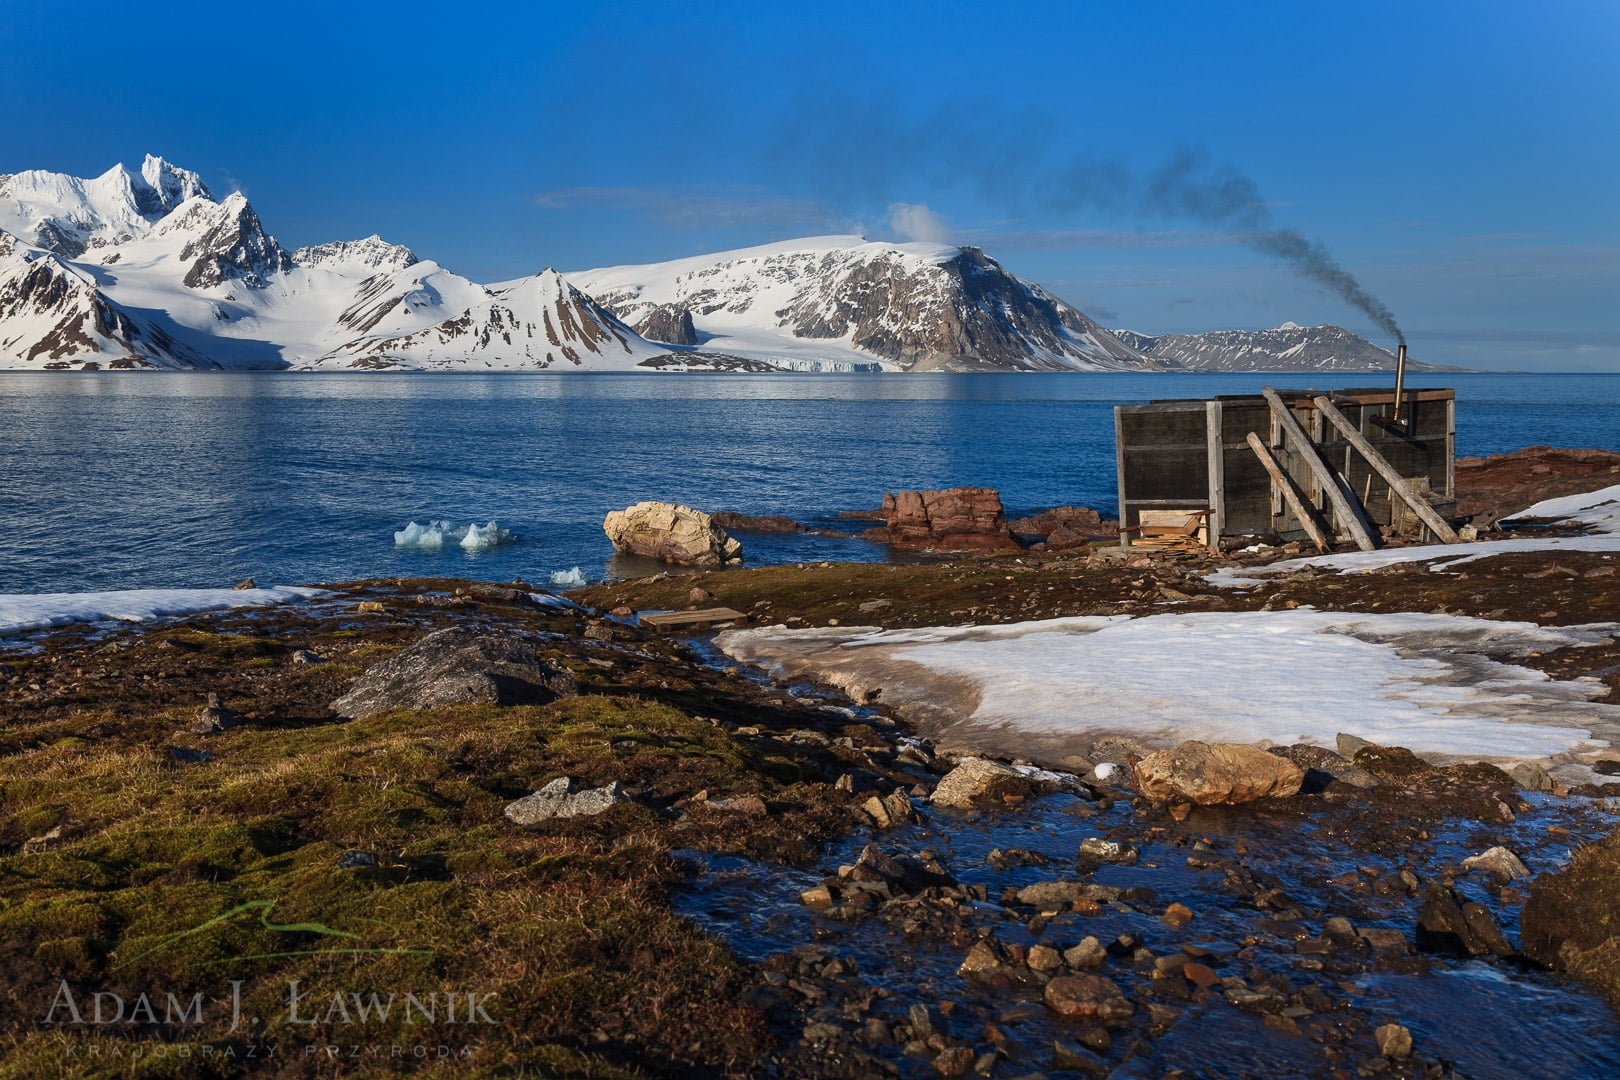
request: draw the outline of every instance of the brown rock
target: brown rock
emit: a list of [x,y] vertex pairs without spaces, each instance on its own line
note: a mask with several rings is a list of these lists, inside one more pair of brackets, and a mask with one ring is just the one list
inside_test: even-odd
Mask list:
[[1381,1055],[1388,1059],[1401,1060],[1410,1056],[1413,1049],[1413,1040],[1410,1030],[1404,1026],[1396,1023],[1387,1023],[1375,1029],[1375,1040]]
[[1179,902],[1173,902],[1166,909],[1163,915],[1163,921],[1173,928],[1182,928],[1195,918],[1192,910]]
[[1104,976],[1087,974],[1059,976],[1047,983],[1044,993],[1045,1004],[1053,1011],[1068,1018],[1105,1022],[1121,1020],[1133,1015],[1134,1007],[1116,983]]
[[954,488],[937,491],[906,491],[885,495],[883,502],[884,528],[872,532],[896,546],[940,550],[986,550],[1018,546],[1007,525],[998,492],[988,488]]
[[360,601],[357,605],[356,609],[357,613],[365,614],[382,613],[386,610],[384,606],[380,601]]
[[1203,989],[1209,988],[1219,983],[1219,976],[1212,968],[1205,964],[1194,961],[1190,961],[1182,967],[1181,972],[1186,979]]
[[1212,744],[1191,740],[1172,748],[1153,752],[1135,763],[1134,770],[1138,790],[1146,797],[1157,801],[1184,800],[1200,804],[1235,804],[1266,797],[1286,797],[1297,793],[1304,778],[1303,770],[1291,762],[1259,748],[1241,744]]
[[1043,536],[1049,549],[1060,550],[1087,545],[1091,540],[1118,538],[1118,522],[1103,519],[1100,513],[1087,507],[1059,507],[1017,519],[1009,524],[1010,529],[1014,534]]
[[715,566],[742,561],[742,547],[704,512],[679,504],[645,500],[624,510],[609,513],[604,521],[604,531],[617,551],[680,565]]

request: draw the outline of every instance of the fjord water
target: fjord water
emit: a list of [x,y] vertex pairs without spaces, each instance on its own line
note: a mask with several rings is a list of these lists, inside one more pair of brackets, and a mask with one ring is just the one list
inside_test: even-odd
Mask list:
[[[972,485],[999,488],[1010,513],[1070,503],[1111,511],[1115,500],[1113,404],[1253,392],[1263,385],[1294,388],[1381,385],[1388,377],[1367,374],[758,376],[745,375],[0,373],[0,593],[221,585],[252,575],[261,585],[440,574],[544,584],[551,573],[579,565],[588,578],[647,569],[616,562],[599,525],[606,512],[649,497],[751,513],[776,513],[856,532],[868,523],[837,520],[837,511],[875,507],[886,490]],[[1412,385],[1456,387],[1459,454],[1500,452],[1536,443],[1620,450],[1620,375],[1423,374]],[[396,550],[393,531],[432,518],[500,523],[517,541],[485,552]],[[750,562],[887,558],[886,549],[854,539],[744,534]]]

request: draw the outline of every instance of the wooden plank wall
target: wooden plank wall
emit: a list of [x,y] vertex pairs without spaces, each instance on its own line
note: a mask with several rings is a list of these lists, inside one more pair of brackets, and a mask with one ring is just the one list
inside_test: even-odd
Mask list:
[[[1245,439],[1250,431],[1259,433],[1310,502],[1332,520],[1324,492],[1277,430],[1263,398],[1240,396],[1201,401],[1170,401],[1115,408],[1117,466],[1122,524],[1133,527],[1142,508],[1215,508],[1222,536],[1276,532],[1290,538],[1305,536],[1301,526],[1276,493],[1270,479]],[[1352,423],[1407,478],[1426,478],[1432,490],[1453,498],[1455,403],[1451,390],[1426,390],[1409,393],[1410,434],[1390,430],[1376,421],[1390,412],[1390,390],[1344,390],[1329,395]],[[1376,524],[1389,524],[1392,506],[1387,485],[1314,409],[1308,392],[1282,393],[1329,465],[1341,474]]]

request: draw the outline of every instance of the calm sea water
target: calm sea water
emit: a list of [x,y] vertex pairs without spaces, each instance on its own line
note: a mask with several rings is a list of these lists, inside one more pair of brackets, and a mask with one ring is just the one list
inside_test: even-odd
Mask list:
[[[703,376],[527,375],[54,374],[0,373],[0,592],[222,585],[251,575],[261,584],[309,583],[359,577],[443,574],[538,583],[577,564],[589,578],[641,569],[615,561],[599,525],[606,512],[649,497],[835,525],[837,511],[874,507],[886,490],[967,485],[995,486],[1012,512],[1064,504],[1114,507],[1113,404],[1255,391],[1265,383],[1281,387],[1377,385],[1378,376],[1208,375]],[[1413,384],[1457,387],[1459,454],[1491,453],[1538,443],[1620,449],[1620,375],[1453,375],[1416,377]],[[510,546],[484,552],[396,550],[392,533],[411,520],[499,521],[518,536]],[[750,562],[886,558],[886,550],[854,539],[743,535]]]

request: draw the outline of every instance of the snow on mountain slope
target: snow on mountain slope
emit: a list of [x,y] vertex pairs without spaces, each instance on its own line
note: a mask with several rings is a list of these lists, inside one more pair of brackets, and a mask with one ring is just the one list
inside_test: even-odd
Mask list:
[[987,369],[1042,371],[1138,369],[1159,367],[1071,306],[1010,273],[979,249],[920,243],[873,243],[855,235],[804,239],[654,264],[604,268],[569,274],[569,280],[629,324],[649,330],[682,325],[689,314],[700,348],[766,359],[784,366],[855,366],[916,371]]
[[[1325,324],[1309,328],[1288,321],[1276,328],[1255,331],[1237,330],[1212,331],[1199,334],[1151,336],[1128,330],[1114,330],[1115,336],[1148,356],[1191,371],[1375,371],[1394,370],[1396,359],[1395,354],[1341,327]],[[1444,370],[1437,366],[1408,361],[1411,370]]]
[[0,226],[26,243],[73,259],[91,249],[114,245],[145,234],[154,223],[192,197],[211,198],[198,174],[178,168],[158,157],[147,155],[138,175],[120,163],[94,179],[83,179],[43,170],[30,170],[0,177]]
[[91,180],[37,170],[0,177],[0,367],[47,368],[122,367],[221,368],[429,368],[619,370],[642,364],[665,370],[736,366],[736,359],[677,354],[642,339],[551,271],[493,288],[474,283],[377,236],[309,246],[288,255],[239,192],[216,201],[196,175],[149,155],[138,175],[120,165]]
[[364,283],[359,300],[339,317],[339,324],[358,334],[310,366],[360,368],[631,370],[640,362],[669,352],[668,348],[644,340],[551,269],[492,290],[476,286],[429,263],[419,263],[393,274],[376,276]]

